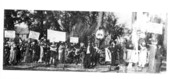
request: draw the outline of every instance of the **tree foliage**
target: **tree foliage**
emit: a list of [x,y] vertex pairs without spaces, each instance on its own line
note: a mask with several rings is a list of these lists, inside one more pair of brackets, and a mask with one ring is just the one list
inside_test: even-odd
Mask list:
[[[41,37],[42,36],[46,35],[47,31],[47,29],[51,29],[60,31],[64,31],[68,33],[69,35],[74,36],[79,36],[83,41],[84,37],[86,37],[94,33],[96,28],[100,27],[98,26],[97,26],[99,14],[99,12],[92,11],[94,12],[86,11],[57,11],[39,10],[33,10],[35,11],[27,10],[5,10],[5,14],[4,27],[6,29],[11,30],[15,29],[15,24],[19,23],[24,22],[29,25],[29,30],[31,30],[36,31],[41,33]],[[116,24],[117,18],[115,18],[113,13],[103,12],[102,18],[101,19],[102,21],[101,25],[104,29],[108,30],[108,32],[112,34],[112,37],[116,38],[117,36],[115,35],[121,35],[122,33],[123,28],[121,28],[117,25]]]

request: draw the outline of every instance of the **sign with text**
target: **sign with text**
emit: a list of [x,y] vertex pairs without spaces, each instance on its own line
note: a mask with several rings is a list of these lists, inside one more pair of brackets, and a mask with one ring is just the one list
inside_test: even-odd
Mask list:
[[137,30],[141,30],[142,32],[146,32],[158,34],[162,34],[163,32],[163,24],[153,23],[150,22],[148,23],[135,22],[133,25],[135,26],[133,27],[137,27]]
[[8,38],[15,38],[15,31],[11,30],[6,30],[5,33],[5,37]]
[[66,32],[56,31],[48,29],[47,32],[47,39],[49,39],[51,43],[52,42],[61,42],[59,41],[64,42],[66,41]]
[[31,31],[29,33],[29,38],[35,39],[38,40],[40,35],[40,33],[39,32]]
[[101,39],[105,38],[104,37],[104,31],[105,30],[101,29],[97,31],[96,34],[96,38]]
[[163,32],[163,24],[153,23],[148,23],[147,32],[159,34],[162,34]]
[[77,37],[70,37],[70,42],[73,43],[78,43],[79,42],[79,38]]

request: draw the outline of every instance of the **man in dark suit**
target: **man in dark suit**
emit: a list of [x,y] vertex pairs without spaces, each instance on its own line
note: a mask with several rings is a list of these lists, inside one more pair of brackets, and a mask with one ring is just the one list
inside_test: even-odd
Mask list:
[[163,49],[161,45],[158,45],[158,46],[155,57],[156,61],[155,62],[155,67],[156,65],[155,69],[156,67],[155,72],[159,73],[161,71],[161,67],[163,58]]
[[4,47],[4,65],[8,65],[9,64],[8,60],[9,62],[10,50],[10,46],[7,44],[5,44]]
[[90,56],[92,54],[90,54],[92,50],[92,47],[90,42],[88,42],[87,50],[85,55],[84,62],[84,68],[90,68],[91,66],[90,65],[91,61]]
[[111,47],[110,45],[109,49],[111,52],[111,65],[114,66],[116,65],[117,55],[117,49],[115,43],[116,42],[111,42]]

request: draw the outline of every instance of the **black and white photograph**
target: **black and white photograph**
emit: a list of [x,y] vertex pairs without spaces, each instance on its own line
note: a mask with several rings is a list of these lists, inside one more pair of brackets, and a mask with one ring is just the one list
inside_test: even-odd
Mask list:
[[3,70],[19,71],[44,71],[51,72],[49,71],[80,72],[95,72],[126,73],[165,73],[167,70],[167,39],[168,13],[164,12],[129,12],[107,11],[83,11],[79,10],[75,11],[59,10],[43,10],[17,9],[4,9],[3,42]]

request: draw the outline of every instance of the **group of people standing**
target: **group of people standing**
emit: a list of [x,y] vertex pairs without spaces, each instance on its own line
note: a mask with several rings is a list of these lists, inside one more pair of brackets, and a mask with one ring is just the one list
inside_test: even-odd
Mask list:
[[6,41],[5,39],[4,50],[4,65],[16,65],[22,63],[35,63],[42,62],[46,64],[55,64],[55,62],[58,58],[58,60],[62,60],[62,55],[63,57],[62,53],[65,45],[64,43],[51,43],[46,39],[42,39],[38,41],[36,40],[30,39],[26,41],[24,40],[19,40],[19,42],[15,42],[15,40],[13,39],[7,39]]
[[144,40],[143,38],[139,40],[138,47],[137,46],[138,50],[137,53],[135,49],[134,51],[134,46],[132,44],[128,44],[130,45],[126,48],[127,50],[126,55],[127,53],[127,55],[125,59],[127,60],[128,64],[127,68],[128,67],[129,68],[136,67],[141,70],[148,68],[147,69],[146,71],[151,72],[159,72],[161,71],[161,67],[163,59],[165,59],[165,55],[164,57],[165,52],[162,46],[156,38],[154,34],[152,34],[151,39],[150,37],[148,42],[147,43],[145,38]]
[[[89,40],[87,45],[84,45],[86,44],[82,42],[77,44],[72,43],[60,42],[51,42],[48,40],[44,38],[43,38],[39,40],[28,39],[30,40],[24,40],[18,39],[20,40],[16,42],[16,40],[14,39],[5,39],[4,44],[4,65],[15,65],[23,63],[44,63],[47,65],[53,65],[58,66],[56,65],[60,63],[77,64],[81,64],[86,68],[92,68],[96,66],[99,62],[105,61],[106,60],[102,60],[102,56],[101,54],[105,51],[100,50],[98,46],[96,44]],[[114,58],[118,57],[114,55]],[[113,62],[115,62],[114,60]]]
[[[149,64],[150,70],[153,70],[153,67],[157,68],[157,72],[159,68],[160,69],[163,50],[162,51],[161,45],[153,45],[153,44],[149,47],[147,47],[147,45],[145,41],[139,43],[138,51],[139,50],[137,57],[139,59],[133,59],[135,55],[135,53],[131,51],[127,51],[130,49],[134,49],[132,44],[128,44],[122,45],[116,41],[110,41],[109,46],[105,47],[107,48],[102,48],[94,42],[92,40],[88,40],[87,45],[85,43],[81,42],[77,44],[64,42],[51,42],[45,38],[43,38],[39,40],[28,39],[30,40],[16,42],[15,39],[6,39],[4,43],[4,65],[16,65],[22,63],[44,63],[47,65],[52,65],[56,66],[60,63],[61,64],[82,64],[84,68],[94,68],[96,65],[101,64],[107,64],[107,61],[106,52],[109,51],[109,53],[111,61],[108,62],[113,66],[117,66],[120,64],[127,64],[124,62],[128,62],[129,65],[131,61],[132,62],[136,61],[137,65],[142,68],[146,67],[147,64]],[[151,59],[155,59],[160,62],[155,65],[155,63],[153,64],[154,61]]]

